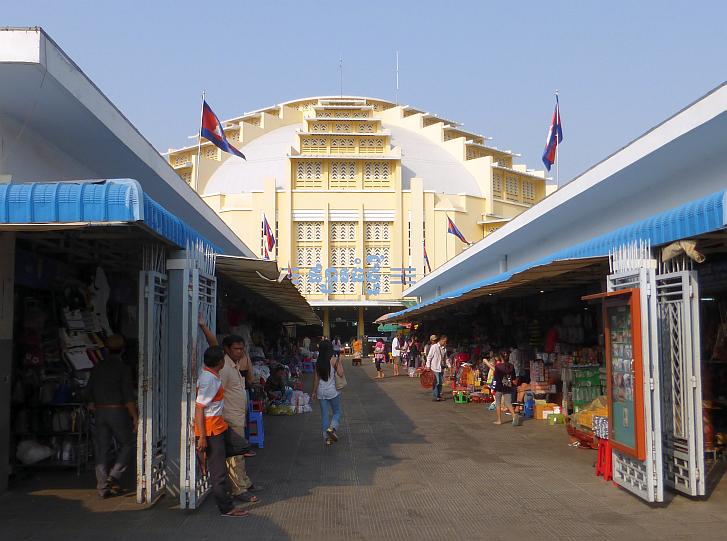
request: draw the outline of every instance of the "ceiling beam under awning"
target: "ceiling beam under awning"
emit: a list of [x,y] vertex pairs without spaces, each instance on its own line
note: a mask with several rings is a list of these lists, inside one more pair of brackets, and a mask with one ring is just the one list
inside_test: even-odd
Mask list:
[[320,325],[321,321],[315,313],[310,305],[287,276],[282,276],[276,262],[242,257],[218,255],[216,259],[216,265],[217,273],[233,283],[237,284],[272,304],[281,312],[278,320],[309,325]]

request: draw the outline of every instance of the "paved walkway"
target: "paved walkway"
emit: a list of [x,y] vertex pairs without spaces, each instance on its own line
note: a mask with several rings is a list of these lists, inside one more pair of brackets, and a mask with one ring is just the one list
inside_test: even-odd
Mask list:
[[[266,417],[266,447],[248,464],[253,480],[266,487],[261,503],[251,507],[252,516],[242,519],[220,518],[211,499],[195,512],[180,512],[168,498],[151,509],[138,509],[132,496],[99,501],[91,489],[91,479],[83,479],[84,487],[53,490],[46,476],[41,489],[33,482],[26,482],[0,498],[0,521],[3,539],[144,540],[186,539],[323,540],[535,539],[540,540],[627,539],[727,539],[727,484],[724,480],[707,502],[678,497],[662,507],[652,507],[593,475],[595,452],[571,448],[563,428],[532,421],[519,428],[492,425],[493,416],[483,406],[433,402],[417,381],[404,377],[373,381],[374,366],[352,367],[347,363],[348,386],[344,392],[344,419],[338,444],[326,449],[319,434],[319,413],[284,417]],[[68,485],[68,475],[58,481]]]

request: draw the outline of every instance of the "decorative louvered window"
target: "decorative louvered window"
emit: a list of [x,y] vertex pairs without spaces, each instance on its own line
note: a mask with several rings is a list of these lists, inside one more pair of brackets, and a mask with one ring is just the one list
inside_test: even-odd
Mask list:
[[356,249],[357,240],[358,222],[352,221],[346,222],[331,222],[329,239],[330,266],[337,269],[337,282],[333,285],[333,294],[354,294],[356,291],[356,285],[351,279],[351,269],[360,266],[361,262],[357,260]]
[[493,182],[492,189],[494,197],[502,198],[503,183],[502,174],[496,172],[493,175]]
[[332,161],[330,167],[329,189],[355,188],[357,184],[356,171],[356,163],[352,161]]
[[391,222],[366,222],[365,227],[365,242],[389,242],[391,238]]
[[363,170],[364,188],[374,189],[377,188],[386,188],[391,186],[391,171],[389,161],[368,161],[364,163]]
[[367,122],[363,122],[359,124],[358,131],[362,133],[375,133],[375,126],[373,123]]
[[[391,292],[391,287],[389,275],[391,271],[391,244],[393,223],[389,222],[366,222],[364,234],[364,265],[367,269],[367,272],[371,272],[378,264],[379,270],[379,278],[378,285],[373,281],[366,281],[364,291],[372,292],[378,290],[378,294],[387,294]],[[374,261],[369,260],[376,257]]]
[[335,132],[340,133],[348,133],[352,132],[352,127],[351,123],[347,122],[343,122],[339,123],[335,123]]
[[353,138],[331,138],[331,143],[330,154],[353,154],[355,150],[355,142]]
[[185,166],[191,164],[191,154],[180,154],[176,155],[172,163],[173,166],[178,167]]
[[355,246],[330,246],[330,265],[333,267],[352,267],[356,266],[356,250]]
[[180,174],[180,176],[187,184],[191,184],[192,177],[192,173],[191,171],[187,171],[185,172]]
[[519,181],[517,177],[510,175],[506,176],[506,196],[507,200],[512,201],[519,201]]
[[323,237],[322,230],[323,232],[323,222],[316,221],[296,222],[297,241],[300,243],[305,242],[307,243],[312,242],[321,242]]
[[328,124],[326,123],[313,123],[311,127],[311,131],[314,132],[327,132],[328,130]]
[[296,165],[296,188],[322,188],[323,184],[322,161],[299,160]]
[[326,139],[322,137],[307,137],[302,139],[302,154],[325,154],[328,152]]
[[379,257],[379,265],[382,267],[390,267],[390,246],[367,246],[365,252],[365,257],[367,262],[367,266],[371,266],[374,264],[369,261],[369,257]]
[[356,242],[356,236],[357,222],[331,222],[330,226],[331,230],[330,235],[330,240],[333,242]]
[[317,115],[320,118],[333,118],[333,112],[331,111],[319,111]]
[[219,151],[218,148],[213,145],[210,145],[203,150],[202,155],[205,158],[213,160],[218,160]]
[[523,202],[531,204],[535,202],[535,186],[533,182],[524,180],[522,189],[523,191]]
[[362,137],[359,141],[359,153],[376,154],[382,154],[384,151],[384,139],[375,137]]
[[296,260],[295,264],[299,269],[299,277],[297,285],[302,294],[306,295],[317,294],[321,294],[320,283],[314,283],[310,281],[309,277],[311,269],[317,265],[325,266],[322,261],[323,227],[323,222],[317,221],[306,222],[295,222],[296,240],[295,252]]

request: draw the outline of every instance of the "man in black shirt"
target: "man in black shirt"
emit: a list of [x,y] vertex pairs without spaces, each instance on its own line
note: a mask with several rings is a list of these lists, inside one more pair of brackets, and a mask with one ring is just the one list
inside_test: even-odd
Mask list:
[[[134,451],[134,436],[138,422],[138,416],[135,392],[130,371],[121,358],[124,346],[124,338],[118,335],[112,335],[106,341],[108,356],[93,369],[88,383],[89,399],[89,409],[95,411],[96,428],[95,441],[95,448],[97,488],[101,497],[106,498],[121,491],[119,480],[127,468]],[[114,464],[109,471],[110,452],[113,437],[119,447]]]

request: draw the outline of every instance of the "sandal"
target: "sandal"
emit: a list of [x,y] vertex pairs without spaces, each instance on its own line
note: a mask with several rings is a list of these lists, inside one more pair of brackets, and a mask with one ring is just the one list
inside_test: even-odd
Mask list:
[[255,457],[257,453],[251,450],[244,452],[243,455],[244,457],[248,458]]
[[246,510],[244,510],[236,507],[226,513],[222,513],[221,516],[226,517],[238,518],[247,517],[250,513]]
[[233,497],[238,500],[247,503],[259,503],[259,498],[253,494],[247,492],[243,492],[235,495]]

